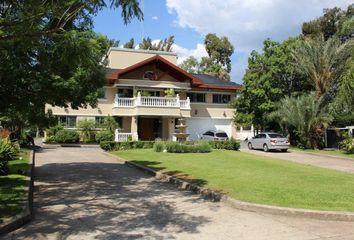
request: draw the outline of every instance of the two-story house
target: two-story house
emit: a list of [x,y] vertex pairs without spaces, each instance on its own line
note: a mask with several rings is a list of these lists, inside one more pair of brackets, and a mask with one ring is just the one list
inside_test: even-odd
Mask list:
[[106,115],[114,116],[120,127],[116,134],[116,140],[126,139],[130,134],[133,139],[146,140],[153,140],[157,138],[173,140],[177,119],[184,118],[187,126],[187,131],[190,135],[189,139],[193,140],[197,139],[205,132],[209,130],[223,130],[231,137],[235,137],[235,129],[232,123],[234,109],[228,108],[228,102],[235,96],[240,86],[236,83],[224,81],[208,75],[200,74],[190,74],[177,66],[177,54],[170,52],[166,52],[126,49],[111,47],[108,51],[106,57],[106,85],[103,89],[102,96],[98,101],[97,109],[89,107],[76,110],[68,108],[53,107],[47,104],[46,109],[52,109],[53,114],[58,116],[59,120],[65,123],[68,128],[75,128],[77,121],[84,118],[95,119],[97,123],[101,123]]

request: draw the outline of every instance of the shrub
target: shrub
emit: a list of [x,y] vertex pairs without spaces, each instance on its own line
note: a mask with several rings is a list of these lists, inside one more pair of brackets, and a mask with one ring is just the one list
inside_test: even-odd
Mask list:
[[12,143],[11,142],[4,139],[0,139],[0,175],[7,175],[8,173],[8,161],[15,159],[17,156],[19,151],[17,147]]
[[351,137],[347,134],[346,133],[344,140],[340,142],[340,148],[345,151],[345,152],[351,154],[349,153],[354,153],[354,138]]
[[108,117],[105,117],[104,121],[102,125],[102,126],[105,130],[110,131],[112,134],[116,131],[114,130],[119,128],[119,125],[114,118],[115,117],[110,116],[106,116]]
[[84,119],[79,121],[78,120],[78,125],[77,125],[80,131],[81,139],[81,141],[86,143],[89,142],[93,142],[95,138],[94,137],[95,121],[93,120]]
[[46,139],[49,137],[54,137],[58,131],[63,130],[64,128],[64,124],[62,123],[58,123],[57,125],[49,127],[50,128],[46,129],[46,134],[47,138]]
[[114,137],[113,133],[107,130],[103,131],[101,131],[96,134],[95,138],[98,143],[102,142],[103,141],[113,141],[113,137]]
[[219,149],[232,150],[236,151],[239,150],[240,146],[240,142],[232,138],[231,139],[224,141],[209,141],[210,146],[215,149]]
[[166,151],[170,153],[207,153],[212,151],[212,149],[210,145],[206,142],[185,143],[173,142],[169,141],[171,142],[166,142],[165,147],[166,147]]
[[63,129],[58,131],[55,136],[55,141],[59,143],[75,143],[79,142],[79,135],[77,131],[73,130]]
[[162,152],[164,150],[165,146],[163,142],[161,141],[157,141],[155,142],[153,147],[155,152]]
[[100,146],[103,150],[108,151],[126,150],[129,149],[153,148],[154,141],[132,141],[124,142],[106,141],[102,141],[101,143],[100,141]]

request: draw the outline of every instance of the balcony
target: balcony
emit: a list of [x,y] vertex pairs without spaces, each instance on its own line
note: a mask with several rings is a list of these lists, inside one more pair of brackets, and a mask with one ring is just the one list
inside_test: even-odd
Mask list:
[[113,114],[120,115],[132,116],[137,115],[155,115],[162,116],[166,115],[171,116],[177,116],[190,117],[190,101],[188,97],[186,100],[181,100],[178,94],[174,97],[142,97],[138,92],[138,96],[133,98],[123,98],[116,95],[115,97],[113,109]]

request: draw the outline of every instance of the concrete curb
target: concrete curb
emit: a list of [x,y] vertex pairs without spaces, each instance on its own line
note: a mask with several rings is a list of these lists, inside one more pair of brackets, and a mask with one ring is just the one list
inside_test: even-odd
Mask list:
[[124,161],[125,164],[132,166],[149,174],[153,175],[157,179],[165,181],[174,185],[178,187],[178,189],[183,190],[190,191],[197,194],[201,195],[202,199],[209,200],[215,202],[220,201],[222,194],[221,192],[215,191],[205,188],[200,187],[196,184],[190,183],[173,176],[168,175],[163,173],[149,168],[133,162],[128,161]]
[[27,199],[24,203],[22,212],[13,217],[7,219],[6,218],[4,222],[0,224],[0,236],[15,230],[21,227],[25,224],[32,220],[33,216],[33,201],[34,179],[35,157],[35,153],[33,149],[30,153],[30,158],[31,162],[29,165],[29,175],[26,179],[26,189]]
[[209,190],[211,189],[202,188],[195,184],[192,184],[172,176],[168,175],[133,162],[128,161],[108,153],[104,152],[105,154],[115,158],[127,164],[154,176],[158,179],[166,180],[168,182],[178,186],[179,189],[187,190],[201,195],[205,199],[210,200],[215,202],[220,201],[224,204],[237,209],[251,212],[264,213],[275,215],[309,218],[314,219],[322,220],[343,221],[354,222],[354,213],[348,212],[322,211],[318,210],[302,209],[290,208],[259,204],[252,203],[240,201],[229,197],[220,192]]
[[323,211],[318,210],[302,209],[291,208],[281,207],[251,203],[240,201],[226,196],[222,196],[221,202],[225,204],[234,208],[246,211],[261,213],[265,213],[275,215],[279,215],[288,216],[309,218],[322,220],[345,221],[350,221],[350,222],[354,221],[354,213],[348,212]]
[[354,158],[352,158],[340,156],[331,155],[318,153],[308,152],[303,151],[299,150],[293,150],[291,148],[289,152],[298,153],[302,153],[315,156],[323,157],[327,157],[335,159],[339,159],[351,161],[354,161]]

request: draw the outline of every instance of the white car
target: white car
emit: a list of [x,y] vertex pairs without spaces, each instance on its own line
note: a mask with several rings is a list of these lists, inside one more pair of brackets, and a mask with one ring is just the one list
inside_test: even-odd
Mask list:
[[285,137],[278,133],[274,133],[270,132],[271,133],[261,133],[252,138],[248,140],[248,148],[251,149],[263,149],[266,153],[270,150],[282,150],[280,151],[285,152],[289,149],[290,145],[289,141]]
[[227,133],[221,130],[210,130],[204,133],[203,134],[201,138],[201,139],[206,140],[228,140],[228,136]]

